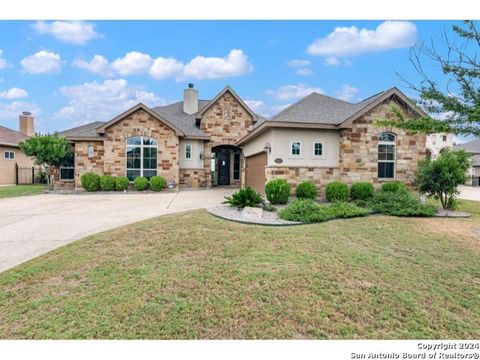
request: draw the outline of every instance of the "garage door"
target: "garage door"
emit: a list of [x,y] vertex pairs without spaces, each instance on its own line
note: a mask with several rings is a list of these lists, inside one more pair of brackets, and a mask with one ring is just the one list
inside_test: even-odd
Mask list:
[[265,179],[265,168],[267,164],[267,152],[263,152],[258,154],[250,156],[246,158],[246,186],[249,186],[262,193],[264,193]]

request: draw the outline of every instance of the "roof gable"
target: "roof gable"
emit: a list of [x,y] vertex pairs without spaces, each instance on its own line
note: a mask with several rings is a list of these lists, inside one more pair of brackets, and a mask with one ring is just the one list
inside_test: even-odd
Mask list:
[[121,120],[139,110],[143,110],[156,119],[166,125],[170,128],[175,131],[177,136],[184,136],[183,131],[178,127],[167,120],[159,114],[141,103],[140,103],[127,110],[116,117],[100,126],[96,129],[97,133],[104,133],[107,128],[113,125]]
[[222,90],[207,104],[197,113],[197,117],[201,117],[204,113],[220,99],[225,93],[229,92],[235,99],[245,110],[251,116],[252,116],[254,123],[257,119],[257,116],[245,103],[235,92],[230,86],[227,86]]

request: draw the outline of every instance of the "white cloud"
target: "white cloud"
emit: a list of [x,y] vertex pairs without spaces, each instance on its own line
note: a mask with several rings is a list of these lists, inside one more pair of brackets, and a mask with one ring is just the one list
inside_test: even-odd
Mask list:
[[0,98],[5,99],[16,99],[23,98],[28,96],[28,92],[25,90],[20,88],[14,87],[10,89],[2,92],[0,90]]
[[264,102],[261,100],[245,100],[246,105],[254,112],[257,113],[257,112],[261,112],[264,110],[265,106]]
[[95,73],[110,76],[114,73],[124,76],[139,74],[150,74],[154,79],[174,78],[180,81],[187,79],[212,79],[239,76],[249,73],[253,70],[253,66],[249,61],[248,56],[244,54],[242,50],[236,49],[232,49],[226,57],[213,57],[197,56],[185,64],[178,60],[171,57],[167,58],[161,57],[154,58],[148,54],[135,51],[129,52],[123,58],[118,58],[111,63],[104,57],[96,54],[90,62],[83,60],[76,60],[71,64],[75,67],[83,69]]
[[149,74],[156,79],[162,79],[172,77],[181,77],[184,69],[184,65],[177,60],[171,57],[167,58],[159,57],[154,60],[152,65],[149,70]]
[[96,55],[88,62],[82,59],[77,59],[72,62],[72,66],[82,69],[86,70],[92,73],[97,74],[104,76],[112,76],[114,73],[107,59],[100,55]]
[[197,56],[185,65],[183,76],[185,78],[208,79],[214,79],[228,77],[239,76],[244,75],[253,71],[253,66],[249,61],[248,56],[239,49],[232,49],[228,55],[224,58],[216,57],[211,57]]
[[61,59],[60,55],[55,53],[43,50],[22,59],[21,64],[24,70],[28,73],[32,74],[53,73],[60,72],[61,66]]
[[52,22],[38,21],[31,26],[37,33],[51,35],[57,39],[66,43],[83,44],[99,36],[95,31],[95,24],[84,21],[54,21]]
[[300,76],[309,76],[313,74],[313,71],[311,69],[307,68],[299,68],[298,70],[297,68],[296,74]]
[[306,96],[313,92],[315,92],[323,94],[325,92],[320,88],[314,87],[310,87],[303,84],[298,84],[296,85],[288,85],[282,86],[276,90],[267,90],[267,94],[277,99],[282,101],[289,100],[298,99]]
[[61,87],[57,92],[69,99],[68,105],[59,110],[55,115],[60,118],[68,118],[76,120],[76,125],[93,121],[108,121],[116,115],[140,102],[150,106],[164,105],[165,101],[157,96],[153,92],[148,92],[137,86],[128,84],[127,80],[121,79],[115,79],[113,80],[106,80],[100,83],[95,81],[78,85]]
[[127,53],[123,58],[117,58],[112,64],[112,68],[119,74],[124,76],[129,75],[147,73],[154,61],[150,55],[135,51]]
[[336,91],[336,94],[338,98],[344,101],[351,102],[358,100],[357,96],[360,90],[352,86],[343,84],[340,89],[340,90]]
[[407,21],[385,21],[379,25],[374,29],[358,28],[354,26],[348,27],[337,27],[329,34],[326,37],[317,39],[307,47],[307,54],[322,56],[326,57],[327,64],[334,65],[340,64],[338,58],[361,54],[364,53],[373,52],[410,47],[414,45],[417,37],[416,28],[414,23]]
[[8,63],[6,59],[3,58],[3,51],[4,50],[0,49],[0,70],[3,69],[7,68],[10,64]]
[[312,63],[308,60],[305,60],[295,59],[293,60],[292,60],[287,63],[289,67],[296,68],[302,67],[306,67],[310,65]]
[[0,103],[0,119],[13,121],[17,122],[18,116],[22,111],[30,111],[36,117],[41,114],[41,110],[36,104],[22,101],[14,101],[10,103]]

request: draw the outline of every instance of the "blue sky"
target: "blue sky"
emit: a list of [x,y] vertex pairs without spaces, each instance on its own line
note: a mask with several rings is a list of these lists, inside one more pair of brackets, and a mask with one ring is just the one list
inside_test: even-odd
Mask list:
[[0,21],[0,34],[9,34],[0,38],[0,124],[17,130],[19,113],[24,110],[32,111],[36,118],[36,131],[51,132],[94,121],[106,121],[140,101],[150,106],[160,105],[180,100],[187,83],[192,81],[199,91],[201,99],[209,99],[228,84],[260,114],[271,115],[314,90],[354,102],[395,85],[410,95],[414,95],[394,72],[398,72],[415,83],[419,79],[408,60],[409,48],[416,43],[440,37],[441,31],[451,32],[452,22],[440,21],[209,21],[100,21],[72,22]]

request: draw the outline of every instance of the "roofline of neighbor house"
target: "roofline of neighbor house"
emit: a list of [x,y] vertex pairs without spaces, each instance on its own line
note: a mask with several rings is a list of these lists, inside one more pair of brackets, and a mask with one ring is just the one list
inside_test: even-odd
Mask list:
[[0,146],[6,146],[19,148],[18,142],[17,144],[13,143],[11,143],[0,141]]

